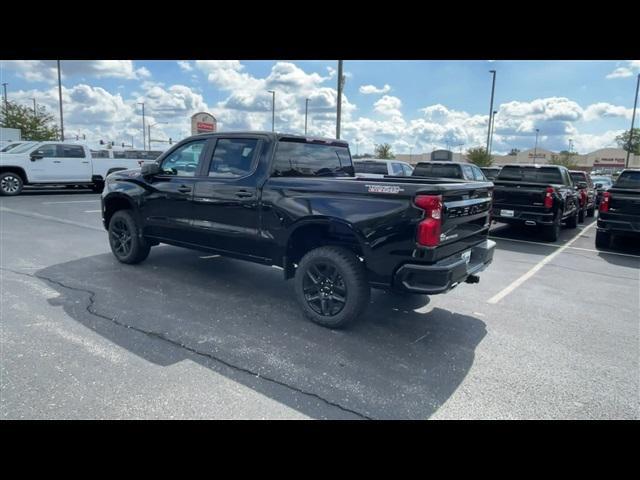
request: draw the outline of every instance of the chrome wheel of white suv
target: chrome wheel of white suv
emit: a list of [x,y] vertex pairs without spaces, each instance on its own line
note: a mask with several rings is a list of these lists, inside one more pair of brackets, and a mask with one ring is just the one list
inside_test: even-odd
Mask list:
[[23,182],[20,176],[11,172],[7,172],[0,175],[0,194],[9,196],[14,195],[18,195],[21,191],[23,186]]

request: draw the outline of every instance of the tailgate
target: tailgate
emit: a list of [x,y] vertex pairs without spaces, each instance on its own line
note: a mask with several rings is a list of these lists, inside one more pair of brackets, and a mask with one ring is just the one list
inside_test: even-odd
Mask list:
[[539,207],[544,208],[544,200],[546,193],[546,185],[538,184],[533,184],[510,182],[494,182],[495,186],[494,193],[494,205],[499,206],[504,208],[525,206],[530,207]]
[[612,214],[617,214],[622,215],[639,217],[635,220],[640,222],[640,191],[620,188],[614,188],[609,190],[610,196],[609,212]]

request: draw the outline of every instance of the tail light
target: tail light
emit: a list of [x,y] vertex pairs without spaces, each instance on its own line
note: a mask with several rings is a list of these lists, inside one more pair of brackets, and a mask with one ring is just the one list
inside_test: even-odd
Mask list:
[[553,195],[554,191],[553,187],[548,187],[546,188],[546,192],[544,202],[544,207],[549,209],[553,207]]
[[438,245],[440,240],[441,230],[442,200],[442,195],[418,195],[415,199],[415,204],[426,212],[424,218],[418,225],[417,232],[417,242],[421,245],[429,247],[434,247]]
[[609,211],[611,194],[607,191],[606,191],[604,192],[603,192],[601,201],[599,207],[599,211],[605,213]]
[[585,205],[587,200],[587,194],[585,190],[581,190],[581,197],[582,205]]

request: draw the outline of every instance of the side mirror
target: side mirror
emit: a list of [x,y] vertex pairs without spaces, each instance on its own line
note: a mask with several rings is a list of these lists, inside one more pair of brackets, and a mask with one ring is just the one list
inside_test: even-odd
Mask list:
[[36,152],[31,153],[30,158],[31,161],[35,161],[44,158],[44,155],[40,152],[38,151],[34,151]]
[[154,162],[153,163],[143,164],[141,167],[141,174],[144,176],[151,176],[158,175],[161,171],[159,164],[158,164]]
[[578,182],[578,188],[583,189],[588,188],[588,186],[587,182]]

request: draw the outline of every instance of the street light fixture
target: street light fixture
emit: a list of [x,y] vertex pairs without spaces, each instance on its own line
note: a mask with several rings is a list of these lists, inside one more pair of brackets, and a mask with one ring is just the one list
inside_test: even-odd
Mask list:
[[272,94],[272,132],[275,132],[275,98],[276,92],[272,90],[267,91]]

